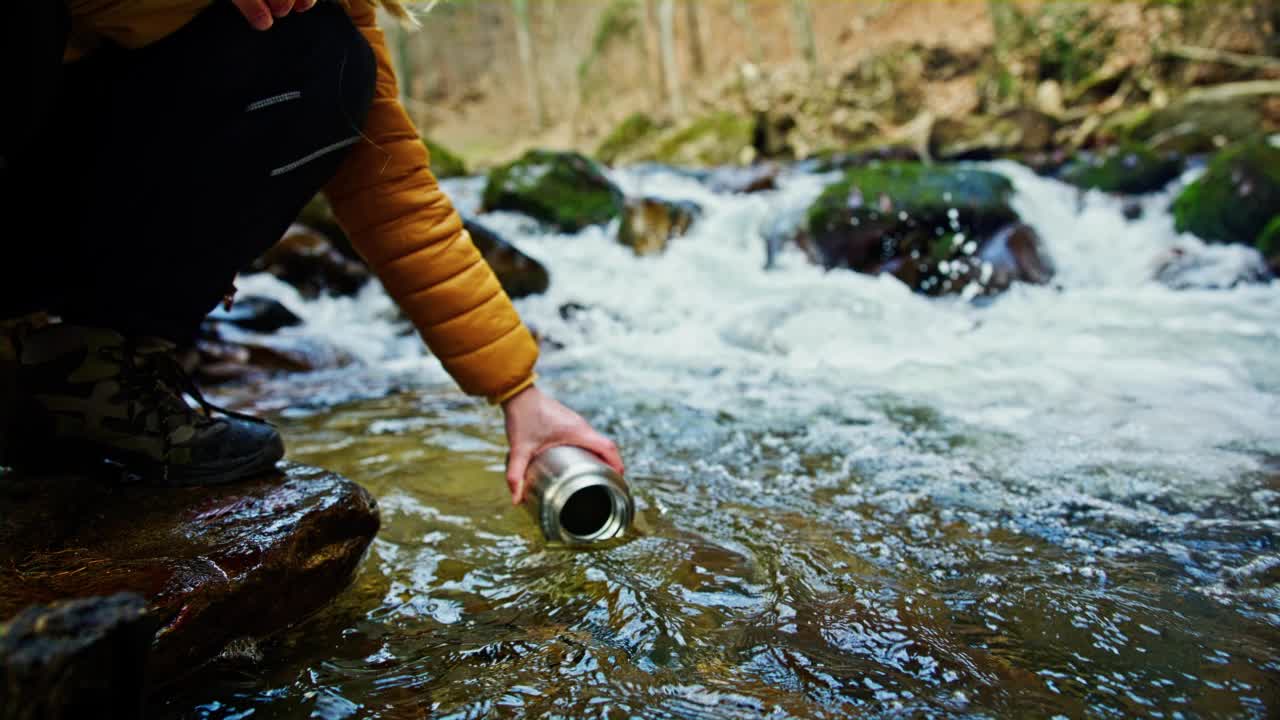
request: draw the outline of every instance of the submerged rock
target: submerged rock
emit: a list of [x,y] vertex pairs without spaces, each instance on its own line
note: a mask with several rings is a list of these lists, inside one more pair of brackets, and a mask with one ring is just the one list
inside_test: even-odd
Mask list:
[[0,625],[0,719],[67,720],[92,717],[132,718],[142,716],[148,658],[158,623],[154,615],[148,612],[144,598],[132,593],[122,593],[106,597],[90,597],[28,607],[7,623]]
[[322,295],[350,295],[355,293],[369,281],[371,274],[364,264],[339,251],[325,235],[300,224],[295,224],[289,228],[284,237],[251,266],[251,271],[269,273],[296,288],[305,297],[312,298]]
[[979,281],[988,293],[1002,291],[1017,282],[1041,285],[1048,284],[1054,275],[1054,268],[1043,249],[1038,233],[1029,225],[1018,223],[1002,229],[981,245],[977,254],[978,264],[971,263]]
[[244,331],[205,323],[193,349],[195,356],[188,364],[188,370],[194,373],[199,381],[209,384],[258,380],[278,374],[309,372],[345,367],[355,363],[357,358],[344,351],[317,338],[291,334],[269,335]]
[[526,255],[494,231],[474,218],[464,216],[464,224],[476,246],[497,277],[505,292],[512,298],[520,298],[545,292],[549,287],[550,277],[548,271],[542,264]]
[[1033,228],[1023,223],[1015,223],[999,230],[981,243],[974,254],[961,253],[936,264],[900,260],[890,261],[884,269],[912,287],[934,295],[962,292],[967,296],[993,295],[1008,289],[1015,282],[1046,284],[1053,278],[1054,268],[1042,249],[1040,238]]
[[620,243],[631,248],[637,256],[659,254],[665,251],[670,240],[684,235],[701,212],[701,207],[690,201],[670,201],[653,198],[641,198],[627,201],[618,237]]
[[1159,191],[1180,175],[1184,167],[1184,161],[1180,155],[1168,153],[1160,154],[1139,146],[1127,145],[1112,148],[1099,155],[1078,157],[1062,168],[1059,176],[1061,180],[1083,189],[1095,189],[1110,193],[1141,194]]
[[1131,222],[1141,219],[1144,215],[1144,208],[1140,200],[1132,198],[1127,198],[1122,202],[1121,211],[1122,216],[1127,220]]
[[1173,289],[1230,289],[1242,284],[1266,282],[1273,277],[1262,254],[1253,248],[1237,245],[1218,245],[1194,247],[1179,246],[1172,248],[1156,260],[1156,266],[1153,276],[1155,280]]
[[250,296],[236,297],[230,310],[220,306],[210,313],[208,320],[215,323],[227,323],[246,330],[263,333],[270,333],[282,328],[300,325],[304,321],[278,301],[268,297]]
[[534,150],[525,154],[521,159],[492,171],[483,194],[483,211],[508,210],[523,213],[565,232],[575,232],[591,225],[606,223],[622,214],[624,194],[606,176],[596,163],[577,153]]
[[713,191],[721,193],[750,193],[777,189],[777,179],[781,172],[781,166],[773,162],[765,162],[743,168],[731,167],[720,168],[711,173],[708,182]]
[[1280,145],[1266,138],[1258,138],[1230,147],[1217,155],[1202,176],[1185,188],[1172,204],[1177,231],[1192,233],[1206,242],[1257,245],[1274,242],[1265,238],[1267,228],[1280,213]]
[[[365,490],[345,479],[319,469],[287,464],[280,474],[217,488],[165,489],[116,485],[85,477],[0,476],[0,566],[10,569],[0,576],[0,618],[10,618],[28,607],[74,598],[129,592],[140,595],[160,626],[154,637],[147,672],[154,683],[165,683],[215,657],[232,641],[265,636],[304,618],[345,589],[379,526],[377,506]],[[127,656],[106,655],[96,671],[108,677],[115,662],[127,663]]]
[[930,167],[915,163],[897,163],[854,169],[843,180],[827,188],[808,210],[807,229],[813,256],[827,268],[847,268],[866,273],[890,272],[918,291],[933,295],[961,292],[979,294],[999,291],[1012,281],[1047,282],[1052,273],[1033,230],[1022,224],[1009,203],[1013,185],[1001,175],[976,169]]

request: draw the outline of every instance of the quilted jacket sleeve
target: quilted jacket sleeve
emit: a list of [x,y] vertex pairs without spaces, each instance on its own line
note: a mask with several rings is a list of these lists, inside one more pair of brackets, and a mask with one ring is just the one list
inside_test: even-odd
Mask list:
[[339,221],[389,293],[415,324],[424,341],[465,392],[500,402],[532,384],[538,351],[536,342],[463,227],[463,223],[429,169],[429,154],[399,100],[390,58],[371,3],[351,2],[351,16],[372,47],[377,59],[377,90],[365,124],[366,140],[353,147],[336,177],[324,188]]

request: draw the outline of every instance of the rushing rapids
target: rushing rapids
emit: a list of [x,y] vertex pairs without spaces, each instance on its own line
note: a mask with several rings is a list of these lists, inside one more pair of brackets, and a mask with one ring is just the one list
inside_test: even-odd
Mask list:
[[[1014,181],[1016,212],[1039,232],[1057,270],[1049,286],[1018,285],[994,299],[923,298],[892,278],[823,270],[787,247],[766,272],[763,233],[777,218],[803,210],[831,178],[797,172],[782,175],[776,192],[722,196],[685,174],[653,169],[614,173],[626,193],[697,202],[704,212],[661,256],[638,258],[600,225],[571,235],[549,233],[519,214],[489,213],[484,220],[551,270],[550,291],[518,302],[523,317],[547,340],[542,383],[620,442],[640,512],[634,538],[590,552],[545,547],[528,519],[505,499],[501,418],[494,409],[460,396],[373,286],[353,299],[303,300],[271,277],[244,277],[241,291],[276,296],[307,322],[280,332],[322,337],[363,362],[356,368],[294,376],[227,395],[276,414],[297,460],[328,467],[366,485],[380,500],[385,524],[355,588],[339,604],[267,646],[258,663],[231,660],[159,701],[158,715],[207,718],[556,716],[565,717],[1129,716],[1272,717],[1280,706],[1280,283],[1230,285],[1241,269],[1236,247],[1209,247],[1175,232],[1168,207],[1176,186],[1141,199],[1141,219],[1118,198],[1077,190],[1007,162],[987,166]],[[1196,259],[1192,289],[1174,290],[1152,279],[1173,248]],[[463,178],[446,185],[461,209],[476,210],[483,181]]]

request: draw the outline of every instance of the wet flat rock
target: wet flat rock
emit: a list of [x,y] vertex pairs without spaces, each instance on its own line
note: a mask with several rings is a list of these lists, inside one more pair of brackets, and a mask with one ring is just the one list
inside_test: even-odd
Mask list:
[[111,485],[85,478],[0,476],[0,623],[30,606],[72,598],[132,592],[145,598],[159,625],[147,670],[153,683],[162,683],[217,655],[230,640],[259,637],[299,620],[325,604],[346,587],[380,524],[376,503],[366,491],[348,480],[320,469],[283,464],[281,474],[219,488],[165,489]]

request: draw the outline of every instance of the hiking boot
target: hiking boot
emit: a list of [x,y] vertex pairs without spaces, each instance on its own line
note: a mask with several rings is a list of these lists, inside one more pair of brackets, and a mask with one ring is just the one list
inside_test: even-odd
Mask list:
[[47,319],[42,313],[23,316],[0,320],[0,468],[6,466],[14,421],[19,413],[18,368],[17,343],[34,329],[47,324]]
[[[270,424],[249,416],[223,410],[206,401],[180,365],[172,343],[153,338],[129,339],[105,329],[53,324],[25,335],[16,342],[19,393],[29,407],[20,411],[21,438],[11,448],[20,458],[14,465],[39,465],[71,453],[84,459],[111,462],[148,481],[178,486],[223,484],[271,470],[284,453],[281,437]],[[198,410],[186,401],[188,395],[200,405]]]

